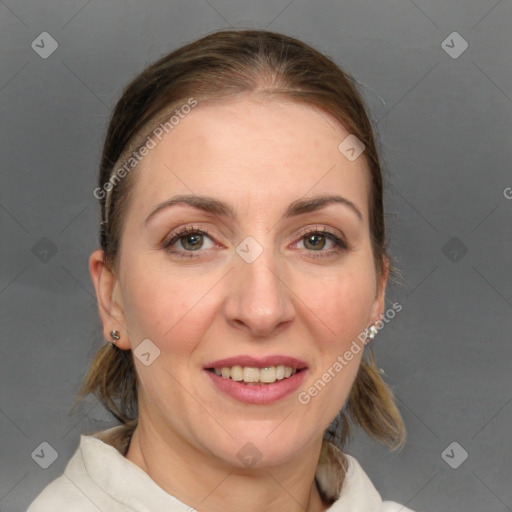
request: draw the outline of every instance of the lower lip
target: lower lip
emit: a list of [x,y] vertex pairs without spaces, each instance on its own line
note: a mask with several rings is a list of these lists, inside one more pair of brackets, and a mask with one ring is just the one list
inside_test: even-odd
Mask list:
[[222,377],[211,371],[205,370],[213,382],[220,391],[241,402],[252,404],[271,404],[279,401],[297,390],[303,381],[307,373],[307,369],[303,369],[292,376],[275,382],[271,384],[247,384]]

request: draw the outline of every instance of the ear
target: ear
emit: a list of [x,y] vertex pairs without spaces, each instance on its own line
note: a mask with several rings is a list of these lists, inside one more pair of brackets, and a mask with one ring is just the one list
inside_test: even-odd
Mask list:
[[92,253],[89,259],[89,269],[92,281],[95,288],[96,296],[103,328],[103,334],[106,340],[111,341],[110,331],[115,330],[119,331],[121,338],[116,342],[116,346],[126,350],[131,348],[128,336],[126,325],[123,301],[118,279],[112,270],[104,263],[104,250],[97,250]]
[[377,285],[376,297],[374,302],[372,306],[371,315],[371,323],[374,323],[381,319],[384,314],[385,304],[385,293],[390,271],[390,262],[388,258],[384,255],[382,262],[380,276],[378,276]]

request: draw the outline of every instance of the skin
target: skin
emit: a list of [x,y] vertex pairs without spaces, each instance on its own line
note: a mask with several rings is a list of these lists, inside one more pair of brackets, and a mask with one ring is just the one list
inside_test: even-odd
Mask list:
[[[309,106],[246,95],[224,104],[197,105],[138,165],[134,193],[126,213],[121,240],[119,264],[114,273],[103,262],[103,251],[95,251],[90,258],[90,271],[97,295],[106,339],[113,328],[121,332],[119,347],[133,350],[146,338],[160,349],[160,356],[148,367],[135,358],[139,384],[139,420],[126,457],[149,474],[164,490],[198,510],[230,511],[325,511],[314,478],[324,432],[346,400],[361,361],[362,351],[306,406],[298,402],[297,393],[308,389],[348,349],[354,338],[383,314],[388,265],[385,260],[380,279],[376,273],[370,239],[368,214],[369,176],[364,156],[350,162],[337,148],[348,133],[334,118]],[[202,368],[208,362],[244,353],[260,357],[276,354],[293,356],[308,362],[308,377],[298,391],[276,403],[267,405],[243,404],[219,392]],[[237,218],[223,218],[182,204],[162,210],[145,225],[145,219],[157,205],[177,194],[209,195],[232,206]],[[319,210],[283,220],[283,212],[294,200],[325,194],[339,194],[352,202],[361,213],[362,220],[344,204],[332,204]],[[194,259],[170,253],[162,243],[180,228],[191,225],[211,233],[198,241],[185,236],[171,247],[181,253],[194,254]],[[344,251],[325,237],[315,247],[303,233],[305,227],[323,229],[345,238],[350,248]],[[263,253],[251,264],[242,259],[234,249],[249,235],[263,247]],[[248,442],[256,446],[262,457],[254,467],[246,468],[236,454]]]

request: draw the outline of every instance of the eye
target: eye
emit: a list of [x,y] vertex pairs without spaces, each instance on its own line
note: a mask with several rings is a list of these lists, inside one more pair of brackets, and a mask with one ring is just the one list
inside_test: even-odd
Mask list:
[[[313,257],[321,257],[330,255],[330,254],[349,249],[348,244],[343,239],[326,229],[312,228],[302,234],[302,236],[299,242],[303,242],[305,248],[310,252],[317,252],[322,254],[314,255],[310,255]],[[331,248],[327,250],[323,250],[330,242]]]
[[[183,257],[195,257],[195,255],[189,253],[199,251],[200,249],[211,248],[214,246],[213,241],[209,233],[205,230],[199,229],[192,226],[188,226],[171,235],[173,236],[163,244],[164,248],[171,253],[179,255]],[[211,243],[209,247],[204,247],[205,241],[205,237],[209,238]],[[181,246],[181,250],[172,247],[175,245]]]
[[[188,226],[179,230],[163,243],[163,247],[169,252],[178,256],[191,258],[198,257],[201,249],[209,249],[215,246],[212,236],[206,230],[197,228],[193,226]],[[302,242],[307,252],[309,257],[327,257],[349,249],[348,245],[343,239],[326,229],[320,229],[316,227],[308,230],[303,233],[298,243]],[[205,246],[205,239],[209,239],[209,245]],[[326,250],[323,249],[330,244],[331,247]]]

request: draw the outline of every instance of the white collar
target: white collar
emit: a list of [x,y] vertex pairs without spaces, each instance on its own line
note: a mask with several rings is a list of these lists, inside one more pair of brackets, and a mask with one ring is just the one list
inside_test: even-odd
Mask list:
[[[137,510],[160,510],[189,512],[191,508],[166,492],[151,479],[143,470],[123,456],[119,446],[124,426],[119,426],[91,435],[81,435],[79,448],[85,469],[92,480],[105,492],[116,500]],[[380,512],[382,505],[381,497],[355,458],[343,453],[331,443],[324,444],[316,473],[317,482],[323,492],[337,498],[328,510],[330,512]],[[344,471],[343,457],[345,458],[347,468],[344,480],[340,478]],[[340,493],[340,480],[343,481]]]

